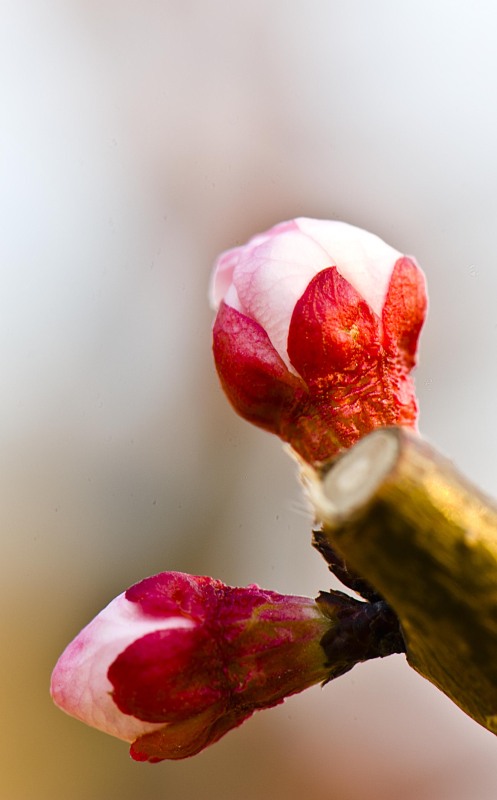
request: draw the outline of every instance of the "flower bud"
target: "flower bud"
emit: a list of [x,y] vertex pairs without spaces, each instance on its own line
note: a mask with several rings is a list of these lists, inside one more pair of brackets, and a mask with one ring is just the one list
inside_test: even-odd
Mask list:
[[[252,585],[245,588],[232,588],[214,579],[169,572],[143,580],[112,601],[74,640],[63,653],[53,672],[51,690],[54,701],[60,708],[84,722],[131,743],[131,754],[134,759],[153,762],[190,756],[216,741],[229,730],[237,726],[258,709],[274,706],[290,695],[329,678],[332,671],[320,642],[334,625],[335,610],[332,599],[319,604],[306,597],[281,595]],[[337,615],[347,603],[342,596],[337,606]],[[340,668],[348,668],[341,655]]]
[[342,222],[301,218],[278,225],[244,245],[225,252],[217,260],[211,283],[211,300],[218,311],[213,330],[213,351],[222,386],[237,412],[250,421],[278,435],[305,460],[312,463],[328,460],[376,427],[395,425],[417,427],[417,405],[410,373],[416,362],[417,343],[427,307],[423,274],[413,259],[403,255],[372,234]]

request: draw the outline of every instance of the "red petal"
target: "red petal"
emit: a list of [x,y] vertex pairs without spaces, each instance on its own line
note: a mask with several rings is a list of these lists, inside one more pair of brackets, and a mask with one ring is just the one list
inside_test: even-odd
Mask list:
[[424,276],[413,260],[407,257],[402,257],[396,262],[388,288],[382,316],[385,346],[390,352],[398,350],[405,367],[409,370],[413,367],[416,361],[417,342],[425,317],[427,306],[427,301]]
[[326,378],[328,387],[333,384],[333,374],[367,369],[370,359],[377,357],[379,345],[379,320],[369,306],[349,283],[343,278],[334,266],[320,272],[312,279],[304,293],[295,306],[290,325],[288,341],[288,351],[291,362],[307,383],[317,383]]
[[248,420],[273,432],[279,433],[282,414],[294,405],[296,396],[305,392],[305,388],[300,380],[290,372],[277,352],[272,345],[267,334],[259,324],[222,302],[217,316],[213,332],[213,350],[219,376],[225,392],[238,413]]

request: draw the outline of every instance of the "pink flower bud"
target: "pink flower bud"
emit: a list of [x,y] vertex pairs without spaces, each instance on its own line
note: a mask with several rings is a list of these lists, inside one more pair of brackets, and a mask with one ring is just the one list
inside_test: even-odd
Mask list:
[[[63,653],[53,672],[51,690],[54,701],[63,710],[88,724],[132,743],[131,754],[134,759],[152,762],[186,757],[195,754],[249,717],[255,710],[276,705],[286,697],[330,677],[330,667],[320,641],[333,626],[334,604],[321,611],[319,605],[309,598],[282,595],[253,586],[233,588],[213,579],[169,572],[143,580],[112,601],[74,640]],[[336,613],[345,602],[340,598]]]
[[214,357],[223,388],[236,410],[248,420],[277,434],[308,462],[320,462],[335,456],[340,449],[348,447],[376,427],[395,424],[417,427],[417,404],[410,372],[416,362],[417,343],[427,307],[423,273],[412,258],[406,257],[372,234],[342,222],[300,218],[279,225],[218,257],[211,284],[211,300],[218,310],[213,333]]

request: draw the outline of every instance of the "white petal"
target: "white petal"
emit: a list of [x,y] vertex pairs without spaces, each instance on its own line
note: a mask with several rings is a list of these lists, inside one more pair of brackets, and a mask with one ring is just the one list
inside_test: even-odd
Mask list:
[[300,230],[309,236],[325,250],[342,275],[362,296],[380,317],[395,262],[403,255],[374,234],[343,222],[298,218],[296,222]]

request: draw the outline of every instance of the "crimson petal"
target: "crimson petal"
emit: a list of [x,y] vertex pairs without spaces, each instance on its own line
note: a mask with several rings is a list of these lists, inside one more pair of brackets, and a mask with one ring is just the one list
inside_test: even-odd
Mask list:
[[181,759],[195,755],[208,746],[219,740],[226,733],[240,724],[253,714],[253,709],[235,709],[220,716],[215,710],[208,710],[197,716],[178,723],[174,723],[154,732],[141,736],[131,745],[130,754],[134,760],[155,763],[167,759]]
[[203,627],[195,627],[153,632],[137,640],[122,652],[109,668],[108,677],[114,688],[113,699],[121,711],[144,721],[156,723],[180,721],[216,705],[226,693],[225,680],[220,664],[216,643]]
[[197,620],[203,620],[206,615],[206,591],[212,592],[217,588],[223,587],[222,583],[209,577],[199,577],[177,572],[166,572],[147,578],[134,585],[126,591],[126,599],[139,605],[144,613],[162,618],[169,616],[183,616]]
[[296,397],[305,393],[305,388],[301,380],[290,372],[272,344],[266,332],[258,323],[223,302],[220,307],[213,330],[213,349],[218,373],[225,392],[238,413],[250,421],[272,432],[279,433],[282,415],[286,415],[295,403]]

